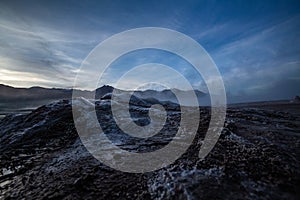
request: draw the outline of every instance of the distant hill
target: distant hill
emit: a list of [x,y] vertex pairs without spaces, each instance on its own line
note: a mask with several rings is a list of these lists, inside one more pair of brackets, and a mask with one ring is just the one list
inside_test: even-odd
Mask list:
[[[158,91],[152,90],[140,91],[136,91],[134,92],[135,96],[136,96],[143,99],[150,98],[159,99],[157,100],[164,101],[169,101],[173,102],[178,103],[178,101],[175,95],[172,91],[168,89],[169,90]],[[192,91],[186,91],[177,89],[173,89],[180,98],[181,96],[183,100],[184,98],[184,102],[181,102],[185,105],[189,105],[192,104],[192,101],[191,101],[193,93],[195,93],[198,99],[198,101],[204,100],[204,97],[208,96],[204,93],[198,90]]]
[[0,85],[0,101],[1,103],[5,102],[9,102],[30,101],[34,100],[55,99],[59,99],[70,98],[72,94],[72,90],[70,89],[61,89],[51,88],[53,89],[39,87],[23,88],[16,88],[9,86],[1,84]]
[[[38,106],[46,104],[56,100],[65,99],[71,99],[73,89],[49,88],[38,87],[22,88],[17,88],[1,84],[0,85],[0,109],[2,110],[22,108],[34,108]],[[134,91],[134,95],[142,99],[147,99],[152,98],[157,99],[161,101],[171,101],[176,103],[178,102],[175,96],[171,90],[155,91],[157,90],[146,90],[144,91]],[[115,88],[109,85],[105,85],[95,90],[95,95],[96,99],[99,99],[106,94],[111,93]],[[186,91],[174,89],[181,96],[185,97],[186,101],[184,102],[189,105],[189,101],[192,91]],[[198,98],[198,99],[203,98],[207,96],[206,94],[200,91],[196,90],[195,92]],[[92,96],[93,92],[91,91],[86,91],[76,90],[84,95],[83,96]],[[127,91],[116,89],[120,92],[129,92]]]

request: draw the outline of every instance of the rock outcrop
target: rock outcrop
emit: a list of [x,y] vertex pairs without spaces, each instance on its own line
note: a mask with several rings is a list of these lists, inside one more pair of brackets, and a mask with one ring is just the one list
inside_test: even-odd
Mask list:
[[[0,184],[0,199],[111,199],[275,199],[298,199],[300,183],[299,145],[300,139],[300,116],[286,112],[242,107],[228,109],[227,118],[224,129],[217,144],[207,157],[203,160],[198,160],[198,153],[210,119],[209,109],[201,107],[201,118],[197,136],[187,152],[171,165],[157,171],[143,174],[133,174],[120,172],[106,166],[92,156],[82,144],[77,134],[72,117],[71,102],[67,100],[62,100],[40,107],[29,114],[23,115],[10,115],[0,120],[0,165],[1,169]],[[123,149],[140,152],[152,151],[165,145],[171,140],[179,125],[180,113],[177,107],[171,106],[168,119],[162,134],[147,140],[134,140],[124,135],[111,123],[102,124],[112,139],[122,141],[121,145]],[[95,102],[100,124],[102,119],[109,120],[111,114],[109,110],[109,99]],[[132,114],[136,120],[148,120],[147,111],[148,107],[137,104],[131,108]]]

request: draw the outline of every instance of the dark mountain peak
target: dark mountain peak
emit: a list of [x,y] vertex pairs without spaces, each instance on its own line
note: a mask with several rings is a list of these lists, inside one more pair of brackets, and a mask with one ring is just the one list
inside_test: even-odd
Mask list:
[[300,101],[300,96],[296,95],[298,96],[295,96],[293,100],[292,101],[292,102],[299,103]]
[[101,91],[106,93],[111,92],[114,90],[114,87],[113,87],[109,85],[104,85],[96,89],[96,93],[97,92]]
[[96,89],[96,99],[98,99],[102,97],[106,94],[108,93],[112,93],[114,89],[115,88],[109,85],[104,85]]
[[115,88],[109,85],[104,85],[96,89],[102,89],[100,90],[105,89],[113,89]]
[[0,89],[16,89],[14,87],[7,85],[4,84],[0,84]]
[[27,89],[46,89],[40,86],[33,86]]

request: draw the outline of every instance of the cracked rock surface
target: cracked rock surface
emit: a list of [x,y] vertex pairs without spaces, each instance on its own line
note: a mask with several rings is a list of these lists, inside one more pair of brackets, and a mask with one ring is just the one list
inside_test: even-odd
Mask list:
[[[169,166],[159,170],[142,174],[134,174],[117,171],[103,164],[92,156],[82,144],[74,125],[70,100],[62,100],[40,107],[28,114],[18,115],[10,115],[0,120],[0,159],[1,163],[0,190],[0,199],[298,199],[300,184],[300,150],[299,146],[300,138],[300,104],[294,103],[275,105],[258,105],[229,107],[224,128],[217,144],[207,157],[203,160],[198,160],[198,153],[210,119],[209,108],[200,108],[201,116],[199,129],[192,145],[179,159]],[[115,126],[111,122],[108,100],[103,100],[96,103],[98,118],[109,137],[123,148],[129,151],[144,152],[157,150],[167,144],[172,138],[178,127],[180,116],[180,109],[174,105],[163,104],[169,108],[169,117],[161,133],[148,140],[135,140],[125,135]],[[132,115],[138,123],[148,124],[147,107],[136,103],[131,109]]]

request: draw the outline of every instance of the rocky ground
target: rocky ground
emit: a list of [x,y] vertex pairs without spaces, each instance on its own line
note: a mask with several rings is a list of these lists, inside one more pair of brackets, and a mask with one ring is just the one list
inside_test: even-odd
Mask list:
[[[0,120],[0,158],[1,162],[0,191],[0,199],[299,199],[300,177],[300,150],[299,146],[300,138],[300,103],[285,103],[278,106],[256,105],[241,105],[228,108],[225,127],[216,146],[204,160],[198,160],[199,149],[210,119],[209,108],[201,108],[201,118],[198,133],[193,143],[185,154],[180,157],[174,164],[159,170],[142,174],[134,174],[117,171],[104,165],[90,154],[82,144],[77,134],[72,117],[71,105],[68,100],[62,100],[39,108],[28,114],[16,115],[10,115]],[[176,105],[169,105],[169,119],[163,132],[168,133],[166,139],[163,134],[149,140],[136,141],[135,145],[127,146],[126,139],[122,145],[124,149],[133,149],[137,151],[148,151],[159,148],[167,144],[172,138],[172,133],[177,130],[177,124],[180,113]],[[137,105],[131,109],[133,114],[137,119],[140,115],[139,123],[147,123],[147,115],[140,109],[141,105]],[[110,116],[107,105],[103,103],[109,100],[103,100],[97,104],[99,118]],[[119,137],[120,132],[109,123],[103,123],[103,127],[112,138]]]

